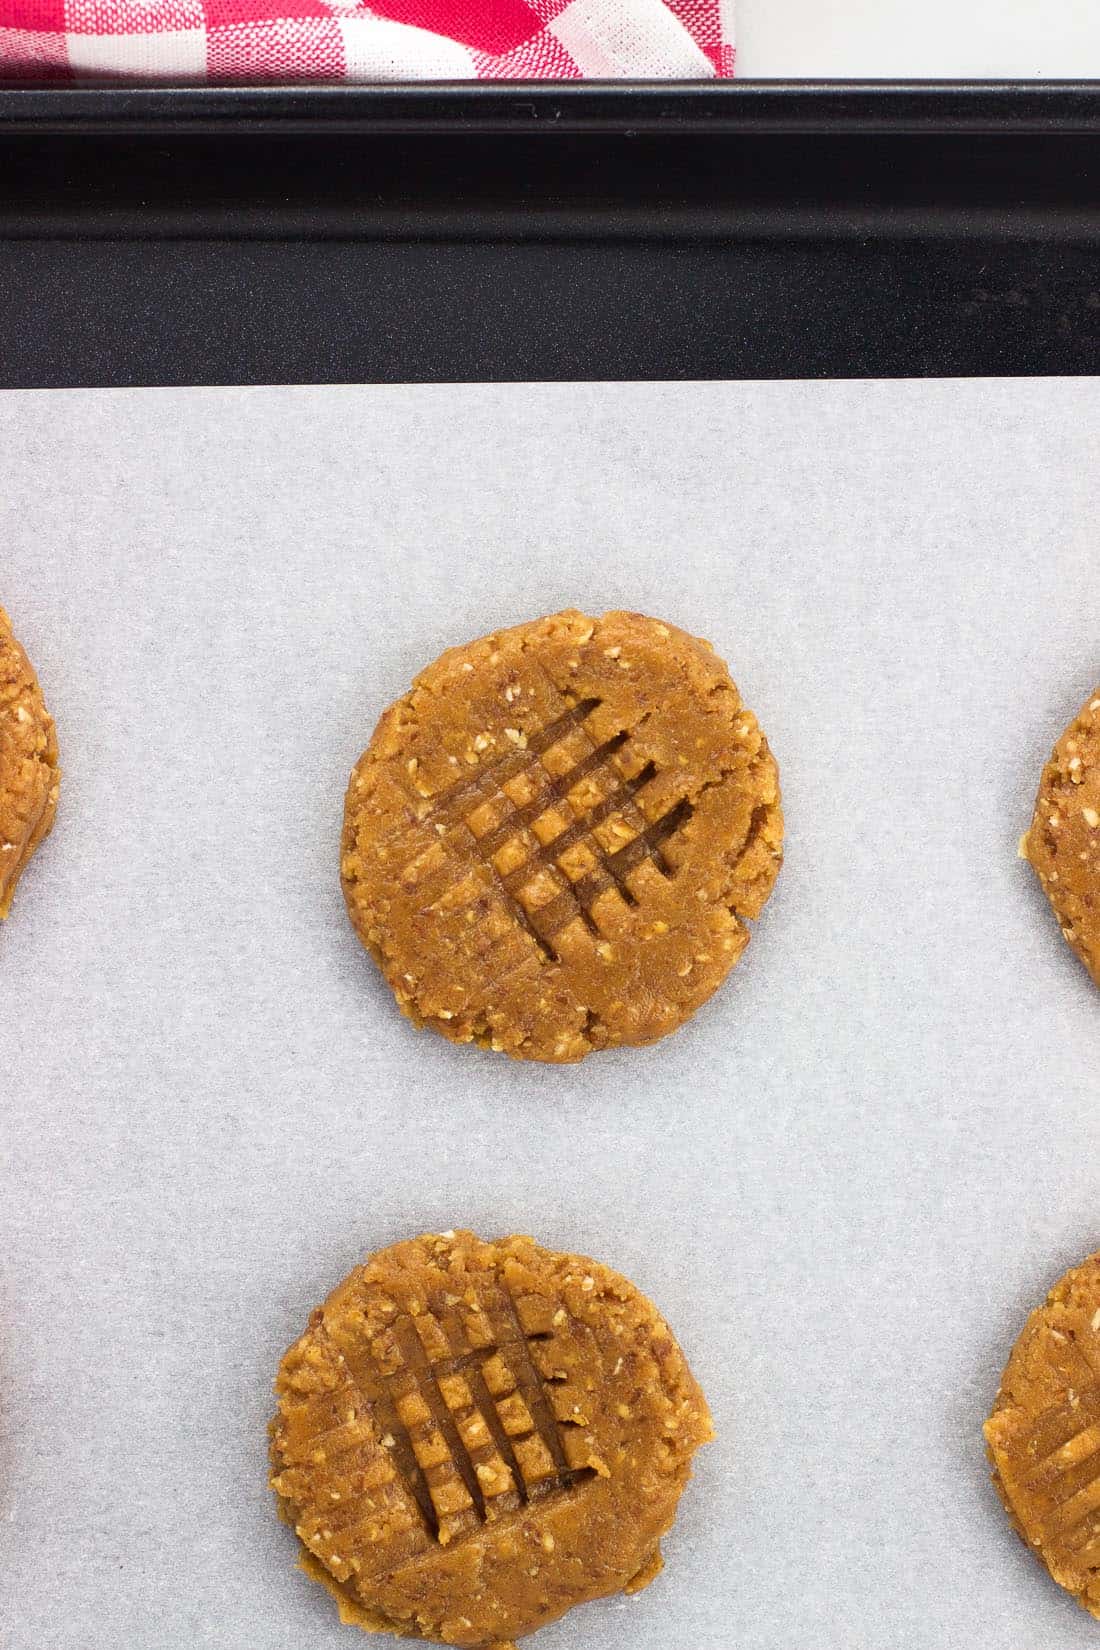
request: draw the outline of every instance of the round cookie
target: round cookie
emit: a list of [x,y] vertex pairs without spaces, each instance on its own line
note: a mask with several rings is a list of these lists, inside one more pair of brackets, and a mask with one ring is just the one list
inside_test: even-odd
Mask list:
[[579,1603],[647,1585],[661,1569],[659,1542],[673,1521],[695,1449],[713,1435],[707,1405],[672,1334],[653,1306],[626,1279],[584,1257],[549,1252],[522,1235],[485,1243],[469,1232],[448,1232],[398,1244],[373,1256],[335,1290],[282,1361],[276,1383],[278,1410],[271,1428],[272,1485],[303,1546],[302,1565],[336,1595],[342,1619],[367,1628],[479,1650],[500,1650]]
[[1009,1358],[992,1413],[984,1428],[994,1481],[1015,1528],[1060,1585],[1072,1593],[1083,1608],[1100,1617],[1100,1255],[1094,1254],[1055,1284],[1044,1305],[1032,1312]]
[[522,1058],[565,1063],[607,1046],[650,1043],[683,1024],[716,989],[749,942],[746,920],[760,915],[781,864],[782,824],[776,765],[758,724],[708,643],[638,613],[612,612],[596,619],[568,610],[449,651],[418,676],[412,690],[384,713],[349,782],[342,846],[342,882],[351,919],[409,1017],[457,1042],[477,1042]]
[[15,888],[29,860],[53,825],[59,790],[58,752],[54,724],[46,709],[38,682],[25,652],[14,637],[8,616],[0,607],[0,918],[8,916]]
[[1062,928],[1062,933],[1096,982],[1100,985],[1100,691],[1099,687],[1058,741],[1042,775],[1032,823],[1021,843],[1021,853],[1032,865]]

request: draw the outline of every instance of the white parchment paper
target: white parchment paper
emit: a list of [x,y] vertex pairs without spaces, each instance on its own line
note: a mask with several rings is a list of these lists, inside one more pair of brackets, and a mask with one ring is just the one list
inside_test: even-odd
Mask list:
[[[641,1596],[579,1610],[537,1640],[544,1650],[1061,1650],[1096,1644],[1098,1633],[1013,1537],[987,1480],[979,1429],[1022,1318],[1064,1267],[1100,1245],[1100,1002],[1016,854],[1046,752],[1100,675],[1100,381],[944,383],[508,386],[21,393],[0,395],[0,596],[37,665],[59,728],[65,772],[60,816],[0,935],[0,1641],[6,1650],[332,1650],[361,1642],[301,1573],[265,1486],[266,1426],[275,1364],[316,1303],[368,1250],[422,1229],[520,1230],[597,1256],[631,1276],[667,1314],[710,1397],[721,1439],[701,1454],[659,1581]],[[336,872],[343,785],[381,710],[443,646],[567,605],[640,608],[712,638],[765,727],[781,766],[790,845],[777,892],[730,983],[687,1029],[658,1046],[550,1070],[451,1046],[406,1024],[346,922]]]

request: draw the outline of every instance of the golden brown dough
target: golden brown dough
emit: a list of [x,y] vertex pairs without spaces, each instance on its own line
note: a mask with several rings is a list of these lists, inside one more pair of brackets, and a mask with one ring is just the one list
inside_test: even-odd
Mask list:
[[1030,861],[1058,919],[1065,939],[1088,969],[1095,983],[1100,984],[1100,691],[1099,687],[1058,741],[1042,775],[1032,823],[1021,844],[1021,852]]
[[59,790],[58,752],[54,724],[46,709],[36,676],[22,647],[14,637],[9,617],[0,607],[0,919],[8,915],[16,886],[32,855],[53,825]]
[[342,846],[342,881],[351,919],[410,1019],[459,1042],[476,1041],[519,1058],[565,1063],[607,1046],[650,1043],[681,1025],[717,988],[748,943],[747,919],[760,915],[781,865],[782,823],[776,766],[760,728],[710,646],[665,623],[618,611],[597,620],[569,610],[451,650],[420,674],[411,692],[386,711],[350,779]]
[[1044,1305],[1032,1312],[1009,1358],[992,1413],[984,1430],[996,1485],[1017,1531],[1059,1584],[1071,1592],[1085,1609],[1100,1617],[1100,1255],[1094,1254],[1055,1284]]
[[521,1235],[487,1244],[466,1231],[402,1242],[375,1255],[334,1291],[284,1358],[277,1377],[278,1411],[271,1428],[272,1485],[303,1546],[303,1566],[335,1594],[342,1619],[365,1628],[480,1650],[499,1650],[581,1602],[646,1586],[660,1570],[659,1542],[672,1522],[695,1449],[713,1435],[707,1405],[670,1331],[653,1306],[625,1279],[583,1256],[551,1253]]

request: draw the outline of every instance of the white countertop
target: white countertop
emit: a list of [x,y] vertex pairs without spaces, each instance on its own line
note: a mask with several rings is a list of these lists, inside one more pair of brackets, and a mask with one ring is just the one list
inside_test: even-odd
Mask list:
[[738,74],[743,77],[900,78],[1100,78],[1100,0],[737,0]]

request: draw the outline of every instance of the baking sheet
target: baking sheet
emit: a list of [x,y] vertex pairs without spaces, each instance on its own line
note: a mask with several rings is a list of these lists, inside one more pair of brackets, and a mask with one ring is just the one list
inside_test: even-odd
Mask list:
[[[665,1310],[709,1396],[721,1438],[700,1455],[658,1582],[636,1599],[587,1606],[540,1635],[542,1650],[897,1650],[1060,1650],[1095,1644],[1096,1630],[1013,1538],[986,1477],[979,1430],[1022,1317],[1064,1267],[1100,1245],[1100,1011],[1016,849],[1047,749],[1099,676],[1100,381],[500,386],[14,393],[0,395],[0,596],[38,667],[59,726],[65,775],[58,829],[25,879],[0,941],[0,1640],[7,1650],[284,1650],[353,1644],[326,1595],[301,1575],[263,1483],[271,1376],[311,1308],[364,1252],[421,1229],[525,1230],[623,1269]],[[567,605],[638,607],[708,636],[727,659],[780,761],[790,844],[778,888],[733,979],[689,1027],[660,1045],[551,1070],[457,1048],[406,1025],[345,920],[336,872],[343,785],[380,711],[443,646]]]

